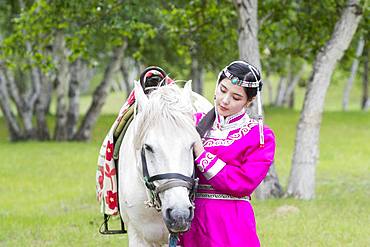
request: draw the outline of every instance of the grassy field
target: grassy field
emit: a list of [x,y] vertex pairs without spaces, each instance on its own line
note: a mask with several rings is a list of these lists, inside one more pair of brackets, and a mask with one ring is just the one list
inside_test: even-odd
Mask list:
[[[0,154],[2,158],[0,164],[0,246],[127,246],[127,236],[102,236],[97,232],[102,219],[95,198],[95,174],[97,154],[101,140],[115,117],[112,115],[102,115],[94,131],[93,139],[87,143],[64,143],[44,142],[8,143],[4,121],[0,117]],[[311,201],[300,201],[292,199],[278,199],[263,201],[253,201],[262,246],[370,246],[370,143],[370,118],[368,113],[354,112],[347,113],[329,112],[324,114],[321,136],[321,152],[317,170],[317,180],[316,199]],[[280,109],[266,108],[266,121],[275,131],[277,139],[276,167],[282,185],[286,186],[289,174],[292,151],[294,145],[295,127],[299,116],[298,112]]]

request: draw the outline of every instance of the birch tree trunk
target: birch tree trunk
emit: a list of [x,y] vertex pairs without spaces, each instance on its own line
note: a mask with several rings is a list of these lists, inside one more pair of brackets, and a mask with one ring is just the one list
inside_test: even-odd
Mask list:
[[123,85],[125,92],[126,90],[127,95],[131,92],[133,88],[134,83],[133,85],[134,80],[138,77],[143,70],[138,62],[133,59],[129,57],[125,57],[122,62],[120,69],[123,79]]
[[362,36],[359,40],[358,45],[356,51],[355,57],[351,67],[350,77],[349,77],[346,85],[344,89],[343,94],[342,107],[343,111],[347,111],[348,110],[349,98],[350,94],[353,84],[356,74],[359,64],[359,58],[361,55],[362,54],[365,42]]
[[238,32],[239,38],[238,36],[239,58],[243,59],[252,64],[260,70],[261,70],[260,55],[259,51],[258,34],[258,20],[257,16],[258,8],[258,0],[234,0],[239,19],[238,20],[239,27]]
[[[22,93],[18,90],[17,82],[12,74],[11,76],[13,78],[9,82],[13,85],[11,86],[15,91],[13,95],[18,99],[15,102],[17,106],[18,112],[22,120],[24,129],[24,139],[32,139],[36,137],[36,131],[33,125],[32,120],[33,115],[36,101],[39,96],[40,92],[40,82],[37,69],[31,62],[26,60],[30,65],[30,69],[25,71],[22,70],[20,73],[26,73],[30,72],[31,86]],[[26,49],[28,53],[32,53],[32,47],[30,42],[25,42]],[[18,2],[21,8],[24,9],[24,1],[20,0]]]
[[[2,68],[2,73],[4,77],[7,86],[7,90],[10,97],[15,104],[17,109],[18,115],[22,121],[23,127],[22,134],[20,134],[23,139],[30,139],[35,137],[35,130],[32,123],[32,118],[35,101],[36,97],[33,95],[37,93],[36,91],[29,90],[21,94],[19,89],[15,78],[13,72],[5,68]],[[24,73],[22,71],[18,73]]]
[[363,91],[361,105],[361,109],[365,111],[366,111],[369,109],[370,105],[370,101],[368,95],[369,91],[368,80],[368,75],[369,67],[368,69],[369,57],[369,49],[367,49],[365,55],[364,67],[363,78]]
[[[0,107],[2,111],[4,117],[9,131],[9,137],[11,141],[15,141],[23,139],[22,131],[17,121],[16,117],[12,111],[10,107],[11,104],[5,80],[6,80],[5,76],[3,74],[1,70],[0,72]],[[0,66],[2,66],[1,63]]]
[[276,97],[275,100],[275,106],[282,106],[283,104],[284,96],[287,86],[287,78],[283,76],[284,77],[281,77],[278,84]]
[[40,94],[36,102],[35,109],[36,118],[37,124],[37,138],[40,140],[49,140],[50,138],[50,134],[46,119],[46,115],[48,112],[49,103],[51,98],[52,86],[50,82],[48,77],[43,74],[39,68],[38,70],[38,74],[40,82],[41,88],[40,90]]
[[119,81],[117,80],[113,80],[111,84],[111,91],[116,92],[122,91],[121,90],[121,86]]
[[79,115],[79,107],[80,85],[80,79],[78,75],[79,71],[81,67],[81,59],[77,58],[76,61],[71,64],[70,69],[71,72],[68,95],[69,101],[69,105],[67,115],[66,127],[67,135],[67,139],[69,140],[73,139],[73,137],[76,131],[77,127],[77,123]]
[[85,93],[89,88],[91,80],[93,77],[95,73],[95,68],[91,68],[87,63],[87,62],[81,59],[80,60],[78,75],[80,88],[79,89],[81,94]]
[[271,81],[270,82],[269,78],[266,78],[264,81],[264,86],[265,90],[267,88],[268,95],[268,99],[269,105],[273,105],[273,89]]
[[190,77],[192,81],[193,89],[193,91],[197,92],[197,93],[202,95],[203,93],[204,72],[203,68],[196,57],[194,56],[192,56],[191,70],[190,74],[191,73]]
[[120,69],[122,76],[122,90],[125,90],[128,96],[129,93],[132,89],[131,85],[130,87],[130,82],[128,70],[130,70],[127,67],[122,64],[120,67]]
[[[257,15],[258,11],[258,0],[233,0],[235,6],[238,14],[238,23],[239,27],[238,32],[239,38],[238,36],[239,57],[244,60],[250,63],[256,67],[261,71],[260,55],[259,51],[258,34],[258,19]],[[279,184],[278,177],[274,168],[274,164],[272,164],[269,171],[270,177],[265,179],[269,179],[269,182],[262,181],[263,187],[259,188],[255,191],[255,197],[258,199],[263,199],[267,198],[272,197],[276,194],[276,187],[272,185]],[[252,104],[251,108],[252,114],[257,115],[257,104]],[[277,186],[281,189],[281,185]]]
[[315,195],[315,181],[316,165],[319,154],[319,140],[320,128],[325,97],[333,71],[338,60],[342,57],[344,52],[348,47],[357,28],[361,15],[359,6],[357,0],[349,0],[339,19],[336,24],[331,38],[325,45],[318,54],[314,62],[312,73],[307,85],[307,90],[305,96],[304,104],[299,122],[297,126],[297,132],[291,170],[288,184],[287,195],[301,199],[313,199]]
[[61,31],[56,34],[55,40],[54,53],[58,71],[57,70],[56,83],[56,92],[57,102],[56,119],[56,123],[54,135],[54,139],[58,141],[67,140],[67,130],[66,126],[67,120],[67,95],[69,84],[69,80],[70,76],[69,74],[67,57],[65,43],[64,35]]
[[36,105],[36,101],[39,96],[40,92],[40,82],[35,68],[31,68],[31,82],[32,84],[31,89],[29,89],[26,93],[21,95],[21,104],[20,111],[21,109],[20,116],[21,116],[24,127],[24,135],[25,139],[32,139],[36,138],[36,130],[33,125],[32,120],[33,115],[35,106]]
[[76,140],[88,140],[91,135],[91,131],[100,113],[104,103],[107,97],[110,86],[114,72],[118,69],[120,65],[123,58],[124,52],[127,46],[126,40],[123,45],[114,49],[111,61],[106,68],[103,79],[99,85],[94,92],[92,102],[80,126],[73,139]]
[[265,178],[257,188],[254,192],[255,197],[262,200],[274,197],[279,198],[283,196],[283,191],[281,186],[276,172],[275,169],[274,163],[273,163],[270,168]]
[[294,90],[298,84],[298,83],[301,78],[304,71],[304,66],[303,64],[301,68],[299,71],[293,78],[294,79],[290,79],[290,81],[285,90],[282,102],[282,105],[288,104],[287,105],[292,108],[294,104]]
[[293,90],[292,92],[289,96],[288,103],[287,101],[287,106],[291,109],[295,108],[294,107],[295,98],[295,94]]

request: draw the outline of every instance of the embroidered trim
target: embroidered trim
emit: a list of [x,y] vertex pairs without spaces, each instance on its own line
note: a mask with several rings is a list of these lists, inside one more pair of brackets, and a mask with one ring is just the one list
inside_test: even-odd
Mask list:
[[207,184],[198,184],[198,189],[203,190],[214,190],[214,189],[211,185]]
[[212,161],[216,156],[211,153],[207,152],[206,152],[204,157],[200,160],[199,164],[197,164],[198,169],[203,173],[206,168]]
[[201,193],[197,192],[196,194],[196,198],[210,199],[227,200],[233,200],[246,201],[250,201],[250,200],[249,196],[245,196],[240,198],[239,197],[235,197],[227,194],[219,194],[205,193]]
[[226,163],[219,159],[217,159],[216,163],[206,172],[203,174],[207,180],[209,180],[219,173],[223,168],[226,164]]
[[[243,109],[241,112],[237,113],[234,115],[230,116],[225,119],[225,123],[228,124],[234,123],[235,122],[241,119],[240,117],[245,114],[246,114],[245,110]],[[240,119],[237,119],[238,118]],[[236,119],[238,120],[235,120]]]
[[245,111],[244,109],[237,113],[231,116],[224,118],[219,115],[216,109],[215,108],[216,118],[216,119],[213,126],[214,129],[226,130],[227,129],[236,129],[243,125],[245,123],[249,122],[250,120],[249,116],[248,115]]
[[251,121],[243,127],[236,133],[228,137],[226,138],[228,139],[216,139],[218,140],[211,139],[205,140],[205,142],[203,144],[204,147],[221,146],[229,146],[235,142],[235,141],[240,139],[246,135],[252,128],[258,124],[258,122],[256,121]]

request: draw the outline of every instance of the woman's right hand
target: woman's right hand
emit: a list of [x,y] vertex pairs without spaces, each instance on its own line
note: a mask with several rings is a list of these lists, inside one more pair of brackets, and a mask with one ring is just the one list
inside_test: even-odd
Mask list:
[[205,150],[201,141],[200,139],[199,141],[198,141],[194,144],[193,149],[195,157],[197,157],[201,155]]

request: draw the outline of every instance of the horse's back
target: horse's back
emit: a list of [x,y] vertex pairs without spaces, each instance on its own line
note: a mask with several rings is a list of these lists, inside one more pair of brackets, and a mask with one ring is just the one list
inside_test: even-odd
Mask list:
[[212,109],[213,106],[206,98],[199,94],[195,92],[192,92],[192,102],[194,109],[195,107],[196,112],[203,112],[205,113]]

